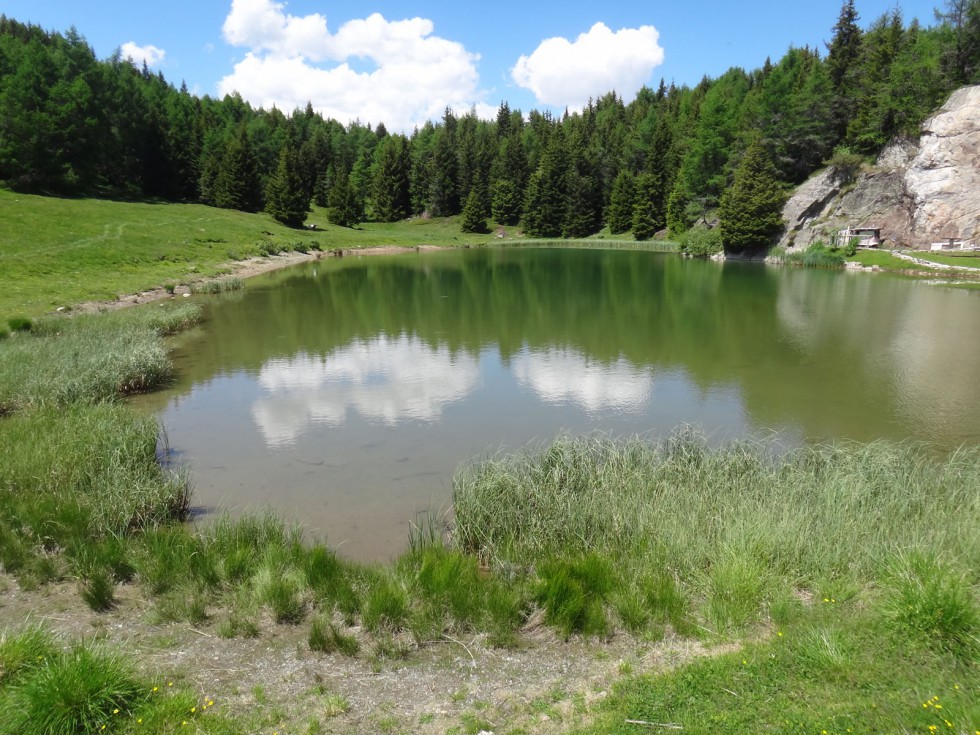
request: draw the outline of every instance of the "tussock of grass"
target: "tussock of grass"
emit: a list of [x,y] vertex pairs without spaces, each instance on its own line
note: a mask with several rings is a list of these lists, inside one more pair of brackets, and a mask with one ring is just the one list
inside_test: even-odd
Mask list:
[[593,553],[580,559],[570,560],[552,560],[542,565],[539,574],[541,580],[535,597],[544,610],[546,623],[560,631],[566,638],[575,632],[587,635],[604,635],[609,631],[604,608],[607,599],[615,585],[612,567],[608,560]]
[[851,251],[828,247],[821,243],[814,243],[804,251],[796,251],[784,254],[783,259],[785,263],[811,268],[823,268],[836,269],[843,268],[847,257],[853,255]]
[[887,617],[893,626],[915,637],[919,637],[940,648],[961,655],[973,655],[980,649],[980,610],[966,575],[947,564],[941,562],[933,552],[914,551],[895,556],[886,580],[884,605]]
[[333,653],[338,652],[350,657],[356,656],[359,650],[359,644],[356,637],[344,633],[332,622],[319,617],[313,620],[308,638],[308,644],[311,650],[326,653]]
[[371,588],[366,595],[362,613],[362,623],[367,630],[380,635],[395,633],[403,629],[409,618],[409,597],[405,589],[395,580],[382,576]]
[[35,735],[99,732],[103,725],[128,713],[146,699],[146,690],[119,657],[89,644],[83,644],[49,657],[43,663],[11,681],[0,690],[0,718],[8,732]]
[[0,559],[8,571],[17,573],[33,554],[65,550],[69,553],[92,553],[91,541],[184,518],[188,507],[188,489],[186,479],[163,472],[156,459],[158,426],[155,420],[139,417],[119,405],[75,405],[65,410],[48,408],[0,420],[0,487],[6,490],[5,502],[0,509]]
[[128,310],[125,314],[96,315],[40,320],[30,334],[20,334],[0,342],[0,374],[5,375],[0,387],[0,414],[48,406],[64,407],[76,403],[109,401],[126,394],[148,391],[161,386],[171,379],[172,368],[159,337],[179,331],[200,318],[200,308],[188,303]]

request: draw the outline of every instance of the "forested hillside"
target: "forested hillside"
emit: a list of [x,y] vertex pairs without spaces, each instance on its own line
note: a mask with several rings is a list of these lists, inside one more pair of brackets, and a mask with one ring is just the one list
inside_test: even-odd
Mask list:
[[[303,222],[307,201],[329,207],[333,222],[348,225],[367,219],[393,221],[426,212],[434,216],[463,214],[463,229],[481,229],[489,219],[503,225],[521,225],[530,236],[581,237],[603,228],[645,239],[667,226],[680,234],[717,207],[733,213],[748,209],[736,198],[766,188],[765,210],[778,200],[771,192],[799,183],[829,160],[843,167],[878,151],[892,136],[916,133],[921,121],[955,88],[980,79],[980,0],[949,0],[931,28],[905,20],[897,9],[863,26],[852,0],[843,4],[826,49],[794,48],[755,71],[733,68],[717,79],[705,78],[693,88],[665,83],[641,90],[629,105],[613,90],[600,95],[583,110],[557,117],[532,110],[527,115],[502,103],[494,121],[447,109],[441,121],[414,130],[410,136],[388,132],[382,123],[345,125],[320,117],[309,103],[305,110],[254,109],[238,96],[199,97],[116,55],[100,61],[79,31],[51,32],[0,15],[0,180],[18,191],[196,202],[248,211],[266,210],[289,225]],[[729,229],[726,247],[749,248],[760,235]]]

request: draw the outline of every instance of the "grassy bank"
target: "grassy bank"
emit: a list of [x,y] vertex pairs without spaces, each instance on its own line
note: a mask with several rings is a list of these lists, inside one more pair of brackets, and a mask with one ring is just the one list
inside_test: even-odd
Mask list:
[[330,226],[322,210],[312,212],[307,222],[318,225],[316,230],[286,228],[265,214],[250,214],[198,205],[134,203],[87,199],[65,199],[18,194],[0,188],[0,286],[0,323],[19,315],[34,317],[60,307],[88,301],[109,300],[125,295],[227,273],[237,260],[292,251],[351,249],[387,245],[411,247],[421,244],[452,246],[490,242],[492,235],[462,235],[457,218],[407,221],[396,223],[365,223],[354,228]]

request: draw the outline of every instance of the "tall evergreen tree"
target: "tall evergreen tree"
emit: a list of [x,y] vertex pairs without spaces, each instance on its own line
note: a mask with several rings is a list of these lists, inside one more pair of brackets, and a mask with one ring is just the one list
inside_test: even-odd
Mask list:
[[410,211],[409,171],[411,165],[408,142],[402,135],[389,135],[382,140],[375,150],[375,164],[372,211],[374,219],[383,222],[393,222],[406,218]]
[[328,197],[328,220],[333,224],[344,227],[352,227],[364,220],[364,206],[362,201],[358,199],[356,193],[350,185],[349,176],[345,171],[335,175]]
[[614,183],[607,215],[607,223],[612,234],[620,234],[631,230],[635,191],[634,178],[628,171],[622,170],[618,175]]
[[462,212],[461,231],[468,233],[484,233],[488,231],[484,209],[477,191],[473,189],[468,196]]
[[855,8],[854,0],[845,0],[834,28],[834,34],[831,42],[828,46],[827,69],[834,95],[833,102],[838,139],[843,137],[857,102],[855,86],[862,40],[862,34],[857,22],[859,17]]
[[300,169],[297,150],[290,140],[281,149],[276,171],[269,179],[266,190],[266,211],[278,221],[290,227],[300,227],[306,219],[309,207],[309,202]]
[[660,183],[657,176],[649,172],[640,176],[636,183],[631,225],[635,239],[640,240],[647,240],[651,238],[666,225],[665,216],[661,204],[663,197],[660,191]]
[[261,192],[256,161],[252,149],[246,126],[242,123],[238,128],[237,134],[230,140],[223,154],[213,185],[213,200],[215,205],[222,208],[233,209],[248,212],[258,212],[261,208]]
[[560,237],[563,233],[566,215],[566,197],[569,166],[567,153],[561,127],[556,127],[552,133],[539,167],[532,175],[528,184],[524,208],[523,222],[525,231],[533,237]]
[[736,170],[732,184],[723,195],[719,212],[720,226],[724,249],[728,252],[739,252],[764,248],[769,245],[774,235],[780,231],[783,225],[781,214],[785,196],[778,180],[778,174],[762,144],[756,140],[745,152]]

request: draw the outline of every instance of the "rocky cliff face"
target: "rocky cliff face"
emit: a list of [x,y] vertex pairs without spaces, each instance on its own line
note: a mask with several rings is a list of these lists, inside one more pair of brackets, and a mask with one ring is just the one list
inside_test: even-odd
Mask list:
[[850,227],[880,226],[882,238],[893,243],[921,248],[950,237],[980,242],[980,85],[957,90],[939,111],[925,123],[919,141],[894,143],[883,151],[874,168],[859,175],[854,183],[842,188],[828,169],[817,174],[798,188],[786,205],[783,214],[787,228],[779,244],[788,248],[804,248],[819,239],[830,243],[838,231]]

